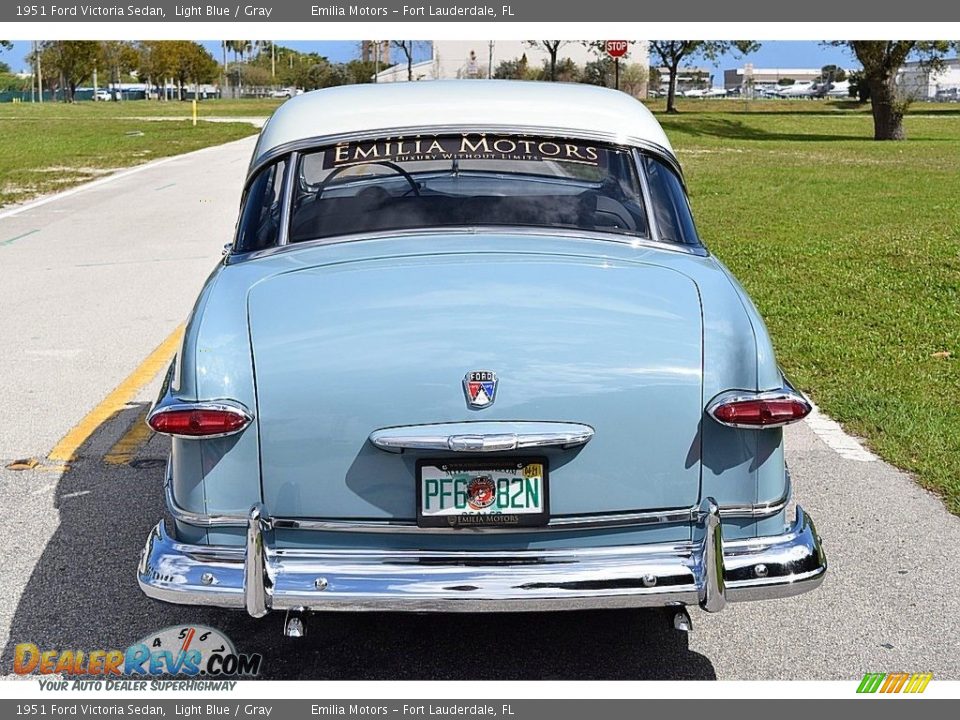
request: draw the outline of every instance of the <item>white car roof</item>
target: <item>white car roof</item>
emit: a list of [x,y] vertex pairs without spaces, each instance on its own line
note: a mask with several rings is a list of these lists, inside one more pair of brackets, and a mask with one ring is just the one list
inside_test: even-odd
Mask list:
[[491,80],[452,80],[350,85],[313,91],[290,99],[278,108],[263,128],[251,161],[254,165],[276,148],[312,138],[368,133],[383,130],[446,128],[520,127],[562,134],[568,131],[574,136],[603,136],[616,143],[658,146],[673,157],[673,149],[659,123],[641,102],[622,92],[585,84]]

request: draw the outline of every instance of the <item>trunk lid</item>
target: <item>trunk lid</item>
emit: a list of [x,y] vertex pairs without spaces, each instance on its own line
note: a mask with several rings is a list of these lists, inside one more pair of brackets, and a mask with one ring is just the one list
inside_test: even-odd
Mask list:
[[[435,451],[384,452],[367,441],[372,431],[398,426],[466,422],[561,421],[588,424],[596,433],[582,448],[513,453],[547,457],[551,514],[555,516],[691,506],[699,498],[699,425],[702,415],[702,318],[697,287],[687,275],[656,265],[585,257],[510,253],[469,253],[368,260],[307,267],[271,277],[253,287],[249,296],[249,317],[257,390],[263,493],[266,508],[274,516],[352,519],[414,519],[416,514],[416,459],[443,455]],[[466,372],[493,370],[500,380],[494,403],[481,409],[468,408],[463,382]]]

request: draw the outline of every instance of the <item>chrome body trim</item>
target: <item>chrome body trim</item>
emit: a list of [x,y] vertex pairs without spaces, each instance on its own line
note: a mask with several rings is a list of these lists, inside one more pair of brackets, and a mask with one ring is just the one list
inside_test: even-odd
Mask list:
[[377,447],[388,452],[399,452],[410,449],[481,453],[550,447],[568,448],[586,444],[594,435],[593,428],[585,424],[558,422],[510,422],[490,421],[492,422],[445,423],[377,429],[369,437],[370,442]]
[[[395,534],[504,533],[500,528],[421,528],[412,520],[349,520],[271,517],[269,521],[271,529],[294,529],[329,532],[387,533]],[[657,524],[694,523],[699,512],[696,507],[668,510],[552,517],[545,527],[524,528],[523,533],[618,528]],[[197,527],[245,527],[248,523],[248,516],[238,513],[200,513],[180,507],[174,496],[170,462],[168,461],[165,485],[165,498],[168,511],[177,522]],[[785,509],[791,497],[791,485],[788,473],[784,494],[776,500],[749,505],[731,505],[719,506],[720,518],[745,518],[760,519],[776,515]]]
[[174,437],[186,439],[210,439],[224,437],[236,434],[243,431],[253,419],[253,415],[243,404],[233,400],[223,399],[204,401],[195,401],[181,400],[171,395],[165,387],[161,392],[161,397],[156,401],[146,417],[148,426],[153,418],[167,413],[181,411],[208,410],[221,411],[236,415],[243,419],[243,425],[233,430],[226,432],[199,436],[174,433],[161,433]]
[[760,519],[773,516],[784,510],[788,505],[792,495],[792,482],[789,472],[785,468],[784,477],[784,491],[780,497],[769,501],[739,505],[729,504],[720,506],[720,516],[727,518],[749,518]]
[[[644,204],[644,209],[647,216],[647,221],[652,242],[663,243],[662,237],[659,230],[659,225],[655,216],[653,201],[646,169],[643,165],[642,160],[642,154],[639,150],[635,148],[633,154],[634,168],[638,178]],[[674,244],[683,244],[681,243],[671,243]]]
[[714,397],[707,405],[706,412],[717,422],[726,426],[742,429],[763,430],[767,429],[780,428],[798,421],[794,420],[783,422],[758,425],[730,422],[719,419],[715,413],[718,407],[726,403],[751,400],[791,400],[800,402],[808,408],[807,414],[812,410],[812,405],[803,394],[796,390],[781,372],[782,382],[782,387],[774,390],[761,391],[741,390],[731,390],[722,392]]
[[283,190],[281,200],[281,215],[279,223],[279,233],[276,244],[278,246],[284,246],[288,244],[289,240],[289,228],[292,211],[293,197],[293,187],[296,176],[296,170],[299,158],[299,154],[293,151],[287,159],[287,164],[285,167],[285,173]]
[[799,506],[794,523],[783,535],[724,542],[717,503],[708,498],[700,505],[694,540],[686,542],[569,549],[495,551],[365,550],[276,548],[267,540],[271,523],[260,505],[250,508],[245,546],[201,546],[181,543],[170,537],[161,521],[149,534],[138,569],[138,584],[148,597],[172,603],[247,609],[256,618],[271,610],[463,612],[492,611],[533,611],[683,605],[698,605],[708,611],[721,610],[725,603],[790,596],[814,589],[821,583],[828,567],[814,524]]
[[[590,240],[615,243],[636,248],[649,248],[683,253],[700,257],[707,257],[709,253],[704,245],[691,245],[615,233],[559,228],[535,228],[524,226],[493,225],[489,226],[470,226],[438,228],[423,228],[350,234],[273,246],[260,250],[229,254],[224,260],[228,265],[306,248],[375,240],[398,239],[410,237],[445,235],[477,235],[481,234],[500,235],[522,235],[555,239]],[[513,252],[523,252],[515,248]]]

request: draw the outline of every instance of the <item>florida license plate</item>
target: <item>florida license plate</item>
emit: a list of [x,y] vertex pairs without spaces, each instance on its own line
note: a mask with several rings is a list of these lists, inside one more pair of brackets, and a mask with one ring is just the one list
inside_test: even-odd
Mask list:
[[546,462],[542,459],[526,459],[511,459],[456,461],[420,461],[417,466],[417,522],[420,527],[524,527],[545,525],[549,518]]

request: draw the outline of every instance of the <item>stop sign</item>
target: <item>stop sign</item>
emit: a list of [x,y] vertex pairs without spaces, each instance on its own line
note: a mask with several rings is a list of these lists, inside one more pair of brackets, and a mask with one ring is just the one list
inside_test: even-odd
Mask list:
[[605,49],[608,55],[613,58],[618,58],[622,57],[626,54],[628,47],[628,41],[624,40],[607,40],[605,43]]

